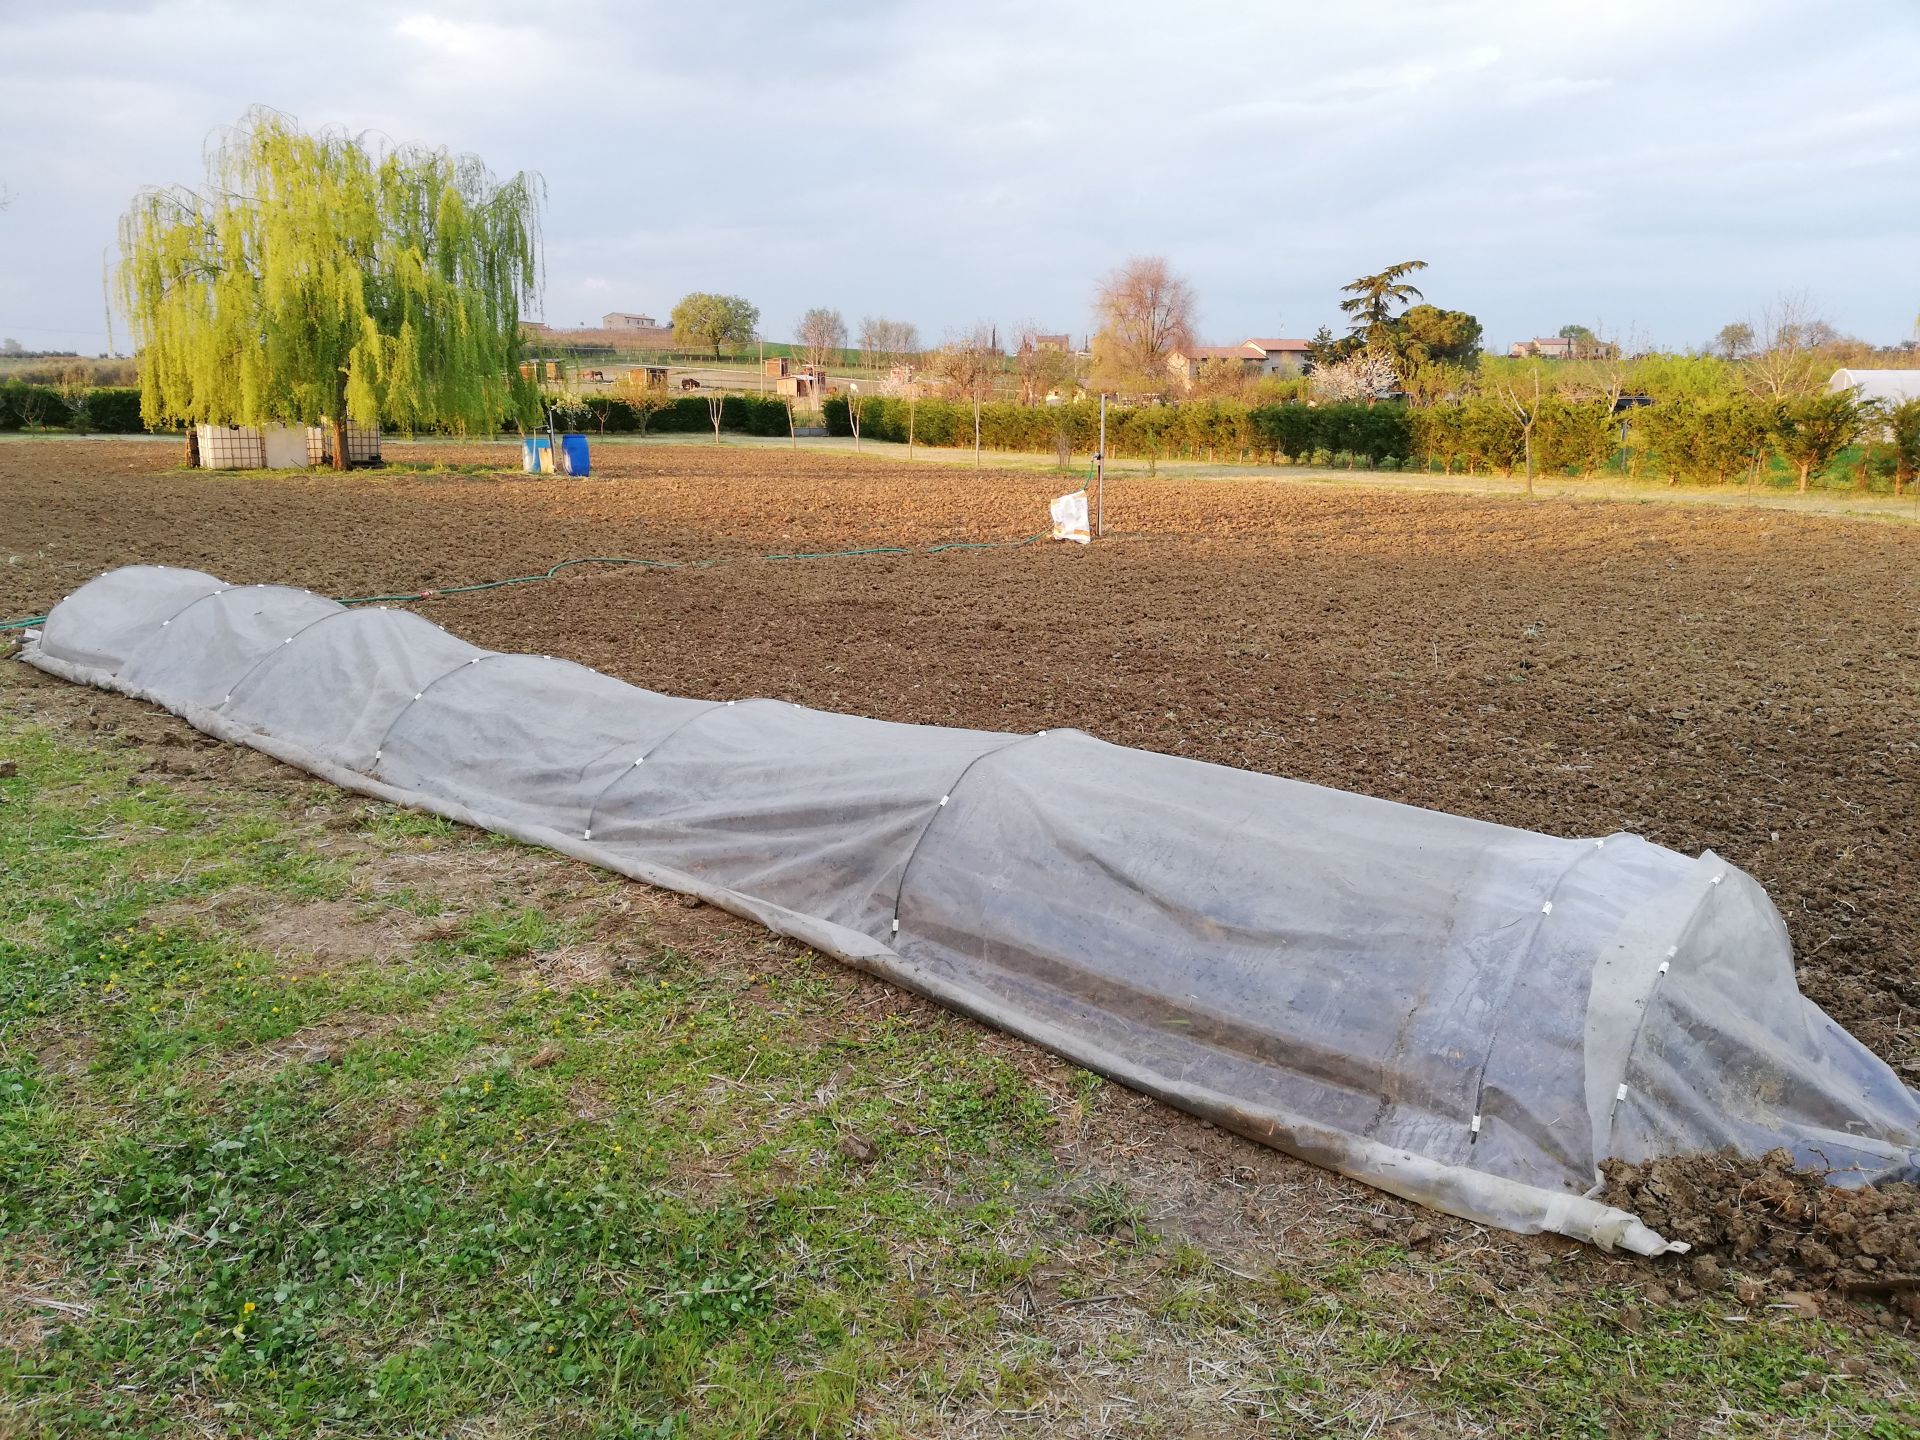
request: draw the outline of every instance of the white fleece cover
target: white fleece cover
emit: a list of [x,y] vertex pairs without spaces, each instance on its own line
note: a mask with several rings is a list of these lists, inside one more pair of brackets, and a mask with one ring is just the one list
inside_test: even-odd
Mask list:
[[640,881],[697,896],[1222,1126],[1419,1203],[1515,1232],[1549,1231],[1649,1255],[1683,1248],[1596,1199],[1601,1160],[1783,1148],[1842,1183],[1912,1177],[1920,1133],[1920,1097],[1798,991],[1785,926],[1757,883],[1710,853],[1694,860],[1631,836],[1556,838],[1269,776],[1109,745],[1072,730],[1019,735],[887,723],[769,700],[697,701],[648,692],[564,660],[481,651],[409,611],[346,607],[306,591],[133,565],[95,579],[58,604],[22,654],[41,670],[157,703],[207,733],[260,750],[347,788],[544,846]]

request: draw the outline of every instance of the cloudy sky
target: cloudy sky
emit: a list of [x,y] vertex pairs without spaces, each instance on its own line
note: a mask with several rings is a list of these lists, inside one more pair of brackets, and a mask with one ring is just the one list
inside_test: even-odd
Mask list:
[[690,288],[742,293],[761,307],[766,335],[783,339],[808,305],[914,320],[927,340],[983,320],[1085,331],[1094,281],[1130,254],[1164,253],[1197,289],[1204,339],[1303,334],[1337,320],[1337,286],[1391,261],[1423,258],[1428,298],[1481,316],[1490,345],[1580,322],[1634,343],[1701,344],[1721,325],[1798,291],[1841,329],[1885,342],[1910,337],[1920,303],[1920,8],[1909,0],[1380,0],[1364,6],[1004,0],[796,5],[683,3],[427,4],[0,1],[0,333],[33,348],[101,349],[106,342],[101,280],[120,212],[141,185],[197,181],[208,133],[260,102],[300,118],[478,152],[498,173],[536,169],[548,182],[545,318],[570,325],[616,308],[663,315]]

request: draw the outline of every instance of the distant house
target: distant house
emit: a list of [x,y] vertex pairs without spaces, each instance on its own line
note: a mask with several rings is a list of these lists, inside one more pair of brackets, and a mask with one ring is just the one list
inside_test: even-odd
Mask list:
[[1537,337],[1511,345],[1507,354],[1512,358],[1534,358],[1560,360],[1609,360],[1621,358],[1619,344],[1587,335],[1571,337]]
[[1569,337],[1552,336],[1548,337],[1536,337],[1530,340],[1512,343],[1508,353],[1511,358],[1569,359],[1574,357],[1576,341]]
[[1248,374],[1257,375],[1299,373],[1311,347],[1306,340],[1268,338],[1247,340],[1238,345],[1226,346],[1189,345],[1177,348],[1168,355],[1168,367],[1185,387],[1192,387],[1199,375],[1200,367],[1210,361],[1237,362]]
[[1261,370],[1267,374],[1297,374],[1303,370],[1310,354],[1311,346],[1309,340],[1292,338],[1254,338],[1246,341],[1245,345],[1262,353]]
[[1061,353],[1071,353],[1072,349],[1070,334],[1037,334],[1028,338],[1028,347],[1035,351],[1051,351]]
[[642,314],[615,312],[602,315],[602,328],[613,330],[650,329],[658,328],[657,322],[653,317]]

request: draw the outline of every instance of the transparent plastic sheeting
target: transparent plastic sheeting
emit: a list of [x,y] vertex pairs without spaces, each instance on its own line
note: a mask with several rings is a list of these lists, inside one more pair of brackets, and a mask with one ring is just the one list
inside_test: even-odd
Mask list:
[[201,728],[365,793],[546,846],[645,882],[693,894],[1246,1136],[1434,1208],[1517,1232],[1548,1231],[1649,1254],[1680,1247],[1597,1199],[1600,1161],[1782,1147],[1843,1183],[1914,1177],[1920,1097],[1796,990],[1788,934],[1760,886],[1709,852],[1694,860],[1628,835],[1568,840],[1101,742],[1071,729],[1021,735],[892,724],[759,698],[709,703],[647,692],[564,660],[481,651],[407,611],[358,608],[278,585],[231,587],[202,572],[137,565],[103,575],[58,604],[25,653],[42,670],[155,702]]

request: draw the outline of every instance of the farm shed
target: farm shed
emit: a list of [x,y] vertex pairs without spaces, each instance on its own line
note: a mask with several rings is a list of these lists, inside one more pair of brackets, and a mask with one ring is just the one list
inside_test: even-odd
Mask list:
[[1561,839],[1288,780],[1107,744],[1070,729],[1025,735],[893,724],[762,699],[700,701],[647,692],[563,660],[482,651],[410,612],[346,607],[312,593],[273,585],[234,587],[199,571],[133,565],[90,581],[55,608],[24,652],[42,670],[159,703],[209,734],[249,745],[351,789],[504,833],[721,906],[1256,1140],[1445,1211],[1515,1231],[1546,1230],[1651,1255],[1671,1247],[1630,1215],[1596,1201],[1599,1164],[1729,1148],[1752,1156],[1777,1148],[1849,1182],[1912,1177],[1920,1135],[1920,1097],[1797,990],[1786,929],[1760,885],[1710,852],[1693,859],[1628,835]]

